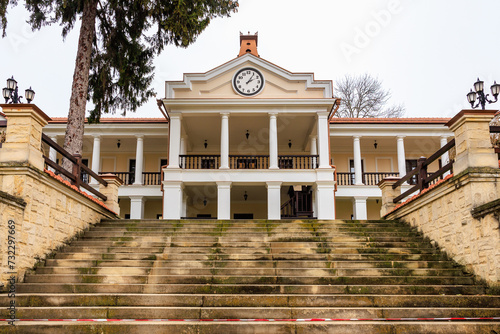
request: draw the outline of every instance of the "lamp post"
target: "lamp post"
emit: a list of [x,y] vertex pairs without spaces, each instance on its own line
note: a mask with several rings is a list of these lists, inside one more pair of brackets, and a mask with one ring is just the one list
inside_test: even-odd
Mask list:
[[[3,88],[2,92],[5,100],[5,103],[10,103],[14,104],[21,103],[21,100],[22,96],[19,96],[18,91],[17,81],[12,77],[13,78],[7,79],[7,87]],[[35,92],[30,88],[25,90],[25,97],[27,101],[27,103],[30,103],[34,98]],[[10,102],[8,101],[11,100]]]
[[[473,109],[476,109],[480,104],[484,111],[486,102],[490,103],[494,103],[498,101],[498,96],[500,92],[500,84],[497,84],[495,80],[494,83],[491,87],[491,92],[495,99],[494,102],[488,99],[489,94],[484,95],[484,82],[478,78],[474,84],[474,88],[475,92],[471,89],[467,96],[468,101]],[[475,101],[476,103],[476,97],[478,101],[476,105],[474,106]]]

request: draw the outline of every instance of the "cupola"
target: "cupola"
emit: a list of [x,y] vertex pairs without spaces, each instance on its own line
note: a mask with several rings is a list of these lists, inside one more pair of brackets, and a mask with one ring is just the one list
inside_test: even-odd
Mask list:
[[255,34],[251,35],[249,31],[247,35],[245,35],[240,32],[240,51],[238,57],[239,57],[245,54],[249,53],[255,56],[259,57],[257,50],[258,37],[258,33],[256,32]]

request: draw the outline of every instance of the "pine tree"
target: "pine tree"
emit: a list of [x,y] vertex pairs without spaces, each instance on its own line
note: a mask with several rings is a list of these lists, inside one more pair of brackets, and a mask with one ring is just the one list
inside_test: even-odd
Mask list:
[[[82,154],[84,126],[87,99],[91,100],[94,106],[88,118],[89,122],[98,122],[102,113],[120,111],[124,114],[135,110],[155,94],[150,86],[154,75],[153,57],[161,52],[166,45],[171,44],[181,47],[186,47],[195,41],[197,37],[215,17],[226,17],[237,10],[238,4],[237,0],[166,0],[158,1],[136,0],[26,0],[26,7],[30,13],[29,22],[34,30],[55,23],[62,25],[62,33],[63,39],[72,29],[77,19],[81,17],[81,24],[64,145],[64,148],[72,154]],[[17,0],[0,0],[0,26],[3,30],[4,37],[7,24],[7,7],[17,5]],[[62,164],[66,169],[71,170],[69,162]]]

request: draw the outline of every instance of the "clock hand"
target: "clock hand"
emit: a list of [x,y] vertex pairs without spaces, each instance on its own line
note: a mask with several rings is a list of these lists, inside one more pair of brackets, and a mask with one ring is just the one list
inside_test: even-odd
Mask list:
[[253,81],[253,78],[255,74],[254,72],[251,77],[246,83],[247,84],[252,81]]

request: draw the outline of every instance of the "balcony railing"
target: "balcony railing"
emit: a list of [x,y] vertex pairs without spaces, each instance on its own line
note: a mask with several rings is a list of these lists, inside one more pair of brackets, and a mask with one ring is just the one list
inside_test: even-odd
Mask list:
[[[363,173],[362,177],[362,181],[364,185],[376,186],[380,181],[387,177],[396,177],[400,174],[396,172],[384,172],[376,173],[369,172]],[[338,184],[343,186],[348,185],[355,185],[355,173],[345,172],[337,172],[337,180]]]
[[180,155],[180,167],[184,169],[218,169],[220,165],[220,155]]
[[[143,185],[160,185],[162,180],[161,176],[161,172],[144,172],[142,173],[143,177]],[[102,172],[99,174],[113,174],[119,177],[124,183],[124,185],[130,185],[134,184],[135,180],[135,172]]]
[[[234,169],[269,169],[269,155],[229,155],[229,168]],[[220,167],[220,155],[180,155],[180,167],[186,169],[216,169]],[[280,155],[278,158],[278,165],[280,169],[314,169],[318,167],[318,155]]]

